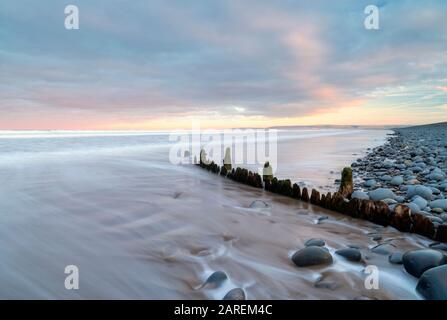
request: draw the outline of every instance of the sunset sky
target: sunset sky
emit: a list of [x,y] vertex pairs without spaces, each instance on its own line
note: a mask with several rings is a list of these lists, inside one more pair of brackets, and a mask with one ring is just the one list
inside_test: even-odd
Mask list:
[[[192,121],[199,122],[203,128],[262,127],[285,125],[348,124],[415,124],[447,121],[447,1],[382,0],[298,1],[278,1],[248,0],[240,1],[136,0],[130,1],[108,0],[0,0],[0,129],[54,129],[131,130],[189,128]],[[64,26],[64,7],[70,4],[78,5],[80,12],[80,30],[66,30]],[[364,29],[364,8],[372,3],[380,8],[380,30]]]

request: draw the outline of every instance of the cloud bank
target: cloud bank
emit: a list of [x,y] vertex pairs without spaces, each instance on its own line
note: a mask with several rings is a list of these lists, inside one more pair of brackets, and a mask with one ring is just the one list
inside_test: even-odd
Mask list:
[[[183,126],[190,120],[199,120],[220,127],[232,120],[239,125],[265,126],[270,124],[349,123],[415,123],[446,120],[447,90],[447,3],[443,1],[361,1],[357,0],[331,1],[185,1],[171,0],[167,1],[73,0],[68,3],[62,1],[2,0],[0,7],[0,129],[46,129],[155,128]],[[80,30],[67,31],[64,27],[64,7],[69,4],[78,5],[80,12]],[[373,31],[364,29],[364,7],[375,3],[380,9],[380,29]]]

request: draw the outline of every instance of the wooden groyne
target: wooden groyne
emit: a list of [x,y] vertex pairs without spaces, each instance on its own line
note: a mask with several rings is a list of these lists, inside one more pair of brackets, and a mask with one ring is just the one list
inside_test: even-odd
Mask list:
[[342,177],[339,190],[333,193],[329,192],[323,193],[315,189],[302,188],[296,183],[292,184],[290,179],[281,180],[274,177],[271,173],[271,168],[268,162],[264,165],[264,172],[263,176],[243,168],[231,168],[227,161],[222,167],[215,163],[206,161],[206,156],[202,150],[200,157],[200,161],[197,165],[215,174],[219,174],[224,177],[243,184],[302,201],[355,218],[364,219],[383,226],[391,226],[403,232],[409,232],[419,234],[439,242],[447,242],[447,225],[436,225],[427,217],[419,213],[413,213],[409,207],[399,203],[392,211],[385,202],[352,198],[351,197],[354,187],[352,176],[352,169],[349,167],[343,168]]

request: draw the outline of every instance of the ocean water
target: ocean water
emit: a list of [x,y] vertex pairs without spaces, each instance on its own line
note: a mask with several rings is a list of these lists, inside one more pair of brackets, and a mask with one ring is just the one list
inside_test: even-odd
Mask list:
[[[403,271],[402,267],[389,264],[388,257],[370,252],[371,247],[382,244],[392,251],[402,251],[423,246],[427,242],[424,238],[343,216],[297,201],[238,184],[190,165],[174,165],[169,162],[169,151],[173,144],[165,132],[0,132],[0,298],[89,299],[221,299],[231,288],[240,287],[244,289],[248,299],[398,299],[419,298],[414,289],[417,282]],[[278,177],[329,190],[335,188],[333,182],[342,168],[364,154],[367,148],[382,144],[388,132],[383,130],[339,129],[310,129],[306,130],[279,130],[277,146]],[[329,252],[354,244],[360,247],[365,258],[362,263],[351,263],[334,254],[334,264],[325,267],[297,268],[289,258],[308,238],[325,238]],[[367,290],[364,285],[364,267],[370,263],[380,268],[380,290]],[[79,290],[67,290],[64,285],[67,265],[76,265],[79,270]],[[221,270],[227,274],[229,279],[217,288],[202,287],[203,283],[212,272]],[[254,200],[264,200],[266,207],[249,207]],[[380,242],[373,241],[372,236],[383,235]],[[327,215],[328,219],[317,222],[321,215]],[[329,285],[321,287],[314,284],[319,281]]]

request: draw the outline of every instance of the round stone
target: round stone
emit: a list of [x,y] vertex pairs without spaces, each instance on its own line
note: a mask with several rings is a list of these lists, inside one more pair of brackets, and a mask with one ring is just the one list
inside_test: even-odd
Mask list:
[[341,249],[336,251],[335,253],[347,259],[348,260],[356,262],[361,261],[362,255],[361,257],[361,253],[358,249],[350,248],[344,248],[346,249]]
[[388,198],[386,199],[380,200],[383,202],[387,204],[388,205],[394,205],[398,203],[397,201],[393,199]]
[[445,211],[447,211],[447,199],[438,199],[440,200],[435,200],[430,202],[430,207],[433,208],[440,208],[444,210]]
[[408,198],[412,198],[417,195],[418,195],[427,200],[431,200],[432,198],[433,193],[431,189],[428,187],[420,185],[416,185],[418,186],[409,186],[407,192],[407,196]]
[[430,174],[426,176],[429,180],[440,181],[444,179],[445,178],[445,174],[438,172],[434,172],[430,173]]
[[306,241],[305,244],[306,247],[315,246],[321,247],[325,246],[325,241],[323,239],[313,238]]
[[352,199],[369,200],[369,197],[367,193],[359,190],[357,190],[353,192],[351,196]]
[[423,169],[421,167],[415,166],[417,167],[411,167],[410,170],[415,173],[418,173],[422,171]]
[[433,222],[435,222],[439,224],[443,224],[444,222],[441,218],[434,216],[429,216],[429,219]]
[[393,264],[402,264],[403,262],[402,263],[403,254],[399,252],[394,252],[396,253],[392,253],[389,257],[389,262]]
[[225,272],[221,271],[215,271],[217,272],[213,272],[207,279],[204,285],[204,286],[217,288],[217,287],[221,286],[224,281],[228,278]]
[[438,250],[447,251],[447,243],[433,243],[429,245],[430,248]]
[[418,282],[416,289],[419,293],[427,299],[432,300],[447,300],[447,265],[443,265],[428,270],[423,273]]
[[364,186],[369,188],[371,187],[375,187],[377,183],[376,180],[372,179],[368,180],[364,183]]
[[244,290],[240,288],[235,288],[231,290],[224,296],[223,300],[245,300],[246,298]]
[[398,186],[402,184],[403,184],[404,180],[402,176],[396,176],[392,178],[390,182],[391,185]]
[[389,255],[390,253],[390,251],[384,246],[386,245],[379,245],[371,249],[371,251],[377,254],[385,255]]
[[427,200],[426,200],[420,196],[415,196],[412,200],[411,202],[416,204],[420,209],[422,209],[426,208],[428,204]]
[[394,192],[389,189],[385,188],[379,188],[369,192],[369,196],[371,200],[378,201],[383,200],[388,198],[393,199],[394,199],[395,195]]
[[418,249],[409,251],[404,254],[402,259],[405,270],[410,274],[414,276],[419,278],[425,271],[430,269],[447,263],[447,257],[441,252],[436,250],[428,249]]
[[305,267],[319,265],[325,265],[332,264],[333,260],[331,255],[328,251],[321,247],[315,246],[311,246],[298,250],[292,257],[292,261],[299,267]]
[[411,209],[412,214],[413,213],[420,213],[421,211],[420,207],[416,204],[412,202],[408,203],[403,204],[407,206]]

